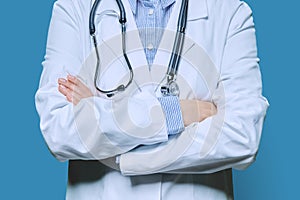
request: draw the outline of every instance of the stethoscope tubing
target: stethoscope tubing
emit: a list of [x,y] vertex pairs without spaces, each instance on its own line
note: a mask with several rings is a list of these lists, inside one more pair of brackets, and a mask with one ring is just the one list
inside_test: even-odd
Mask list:
[[176,34],[173,46],[171,57],[169,62],[168,69],[166,74],[168,83],[172,81],[176,81],[176,78],[178,71],[181,58],[183,46],[184,46],[185,34],[186,27],[187,23],[188,3],[188,0],[183,0],[181,5],[179,18],[178,21]]
[[[132,67],[129,59],[126,52],[126,22],[127,22],[125,9],[123,4],[121,0],[115,0],[119,8],[120,13],[119,18],[119,23],[121,24],[122,44],[122,51],[127,65],[130,72],[130,77],[128,82],[124,85],[120,85],[116,88],[111,90],[104,90],[100,89],[97,85],[98,75],[99,73],[100,57],[97,45],[95,22],[95,14],[101,0],[95,0],[90,13],[89,20],[89,33],[92,38],[95,49],[96,55],[97,60],[95,73],[94,78],[94,85],[98,91],[105,94],[109,97],[113,96],[115,93],[123,91],[132,83],[134,75]],[[188,4],[188,0],[183,0],[181,4],[180,12],[178,20],[177,30],[174,42],[171,56],[166,74],[168,83],[174,82],[176,81],[176,77],[178,70],[185,38],[185,31],[187,22]]]

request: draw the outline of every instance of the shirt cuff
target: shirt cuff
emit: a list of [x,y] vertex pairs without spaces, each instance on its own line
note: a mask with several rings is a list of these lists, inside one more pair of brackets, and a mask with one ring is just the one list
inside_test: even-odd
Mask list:
[[184,130],[184,125],[181,111],[180,106],[179,99],[177,96],[173,96],[171,95],[172,96],[167,96],[159,97],[158,99],[164,112],[166,119],[166,123],[169,135],[172,135],[180,133]]

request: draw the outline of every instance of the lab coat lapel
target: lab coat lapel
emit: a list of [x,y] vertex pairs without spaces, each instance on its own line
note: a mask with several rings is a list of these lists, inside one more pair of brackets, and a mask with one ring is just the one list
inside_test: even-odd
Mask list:
[[202,19],[206,19],[208,16],[207,0],[189,0],[188,20],[190,21]]
[[138,29],[128,0],[125,0],[121,2],[123,2],[126,12],[127,19],[126,28],[127,32],[126,43],[127,48],[128,56],[133,68],[142,67],[147,69],[148,71],[148,62],[147,62],[142,43],[141,42]]
[[[166,72],[168,66],[175,37],[180,9],[182,0],[177,0],[174,6],[166,28],[162,38],[156,55],[153,64],[151,68],[151,76],[155,82],[162,80]],[[195,43],[193,37],[198,33],[188,32],[188,26],[192,24],[188,21],[194,21],[208,18],[207,4],[206,0],[189,0],[188,14],[188,18],[186,36],[192,39],[185,40],[185,41],[182,53],[183,56]]]
[[[140,86],[144,85],[148,85],[152,81],[150,76],[148,62],[147,62],[145,53],[140,38],[139,32],[128,0],[125,0],[121,2],[123,2],[126,12],[127,20],[126,27],[127,33],[126,40],[127,52],[128,58],[134,70],[134,80],[136,84]],[[137,87],[135,90],[137,91]]]

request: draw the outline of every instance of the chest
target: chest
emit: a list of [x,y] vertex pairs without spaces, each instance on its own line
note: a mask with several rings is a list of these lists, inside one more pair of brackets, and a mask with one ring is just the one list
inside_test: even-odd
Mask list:
[[[188,18],[186,37],[179,69],[177,80],[180,86],[181,94],[181,98],[197,98],[205,100],[209,99],[217,85],[221,64],[222,51],[225,43],[224,30],[218,29],[215,20],[208,20],[205,16],[197,18]],[[168,22],[163,29],[155,28],[154,31],[144,32],[144,37],[157,37],[156,35],[160,33],[161,37],[157,46],[157,51],[152,66],[148,65],[145,52],[145,44],[143,44],[140,32],[128,1],[124,1],[127,15],[126,36],[126,40],[125,44],[128,57],[134,70],[134,79],[136,84],[149,87],[153,86],[152,89],[163,79],[167,69],[174,42],[179,12],[179,3],[175,4],[170,14]],[[118,17],[119,11],[117,5],[112,3],[107,4],[104,0],[97,11],[95,19],[97,40],[98,40],[98,49],[100,50],[101,66],[99,83],[102,87],[111,88],[123,81],[128,80],[128,69],[122,51],[122,39],[120,23],[118,21]],[[92,52],[92,45],[90,45],[91,49]]]

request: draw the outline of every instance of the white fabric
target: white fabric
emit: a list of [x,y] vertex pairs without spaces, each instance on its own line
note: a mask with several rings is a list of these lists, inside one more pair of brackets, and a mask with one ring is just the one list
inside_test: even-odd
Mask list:
[[[235,168],[242,169],[248,166],[254,161],[259,145],[264,117],[268,106],[266,99],[261,94],[261,80],[257,56],[255,32],[250,9],[245,3],[237,0],[218,1],[214,0],[190,0],[188,19],[187,38],[184,49],[184,55],[193,61],[182,60],[178,79],[179,85],[184,82],[191,89],[182,91],[180,98],[197,98],[203,100],[212,100],[218,108],[218,114],[200,123],[195,123],[186,128],[179,136],[168,138],[163,112],[155,96],[153,84],[143,85],[141,93],[134,95],[124,93],[113,100],[100,96],[83,100],[76,107],[69,103],[57,90],[57,78],[64,77],[69,73],[74,75],[80,74],[83,64],[93,50],[88,28],[88,20],[92,1],[83,0],[58,0],[54,6],[48,37],[47,48],[39,89],[36,94],[36,105],[41,121],[41,130],[50,150],[56,158],[62,161],[79,159],[84,160],[103,159],[121,154],[120,159],[120,172],[112,170],[99,163],[91,170],[92,164],[76,161],[70,162],[70,170],[75,169],[75,165],[85,172],[81,174],[70,174],[71,178],[82,177],[69,182],[66,199],[107,199],[111,200],[136,199],[150,200],[199,199],[230,199],[229,171],[220,170]],[[158,83],[162,78],[153,75],[162,69],[162,77],[168,63],[170,54],[162,48],[169,46],[168,37],[164,35],[151,70],[139,66],[147,66],[147,62],[140,42],[127,44],[129,49],[138,47],[139,51],[129,51],[129,58],[135,71],[135,81],[142,84],[145,79]],[[120,26],[109,19],[101,24],[101,34],[96,34],[100,43],[120,33]],[[111,66],[101,80],[100,86],[113,87],[119,81],[116,77],[126,73],[126,68],[117,71]],[[176,1],[166,30],[176,30],[177,18],[181,1]],[[127,12],[127,32],[137,29],[127,0],[123,3]],[[115,1],[103,0],[97,12],[107,9],[119,11]],[[212,65],[216,67],[198,74],[196,69],[191,65],[199,62],[203,67]],[[134,102],[138,106],[126,110],[127,102]],[[88,172],[94,171],[101,175],[88,177]],[[202,175],[218,171],[220,172],[216,174]],[[138,76],[142,70],[143,77]],[[86,83],[92,82],[87,78]],[[139,112],[141,108],[146,112]]]

